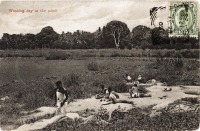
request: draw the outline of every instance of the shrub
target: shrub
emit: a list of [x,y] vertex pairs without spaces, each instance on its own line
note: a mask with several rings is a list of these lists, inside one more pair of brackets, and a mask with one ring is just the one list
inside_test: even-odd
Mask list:
[[191,102],[193,104],[199,104],[199,101],[197,97],[185,97],[187,98],[183,98],[180,100]]
[[59,52],[55,51],[56,52],[51,52],[44,58],[47,60],[65,60],[71,57],[71,55],[69,54],[67,54],[63,52]]
[[109,113],[106,108],[103,108],[102,105],[98,111],[97,116],[97,117],[101,118],[103,120],[108,120],[109,116]]
[[121,93],[128,92],[129,91],[128,87],[125,83],[122,82],[116,83],[116,86],[115,84],[113,90],[115,90],[117,92]]
[[78,131],[81,130],[85,131],[90,130],[96,131],[100,130],[113,131],[117,130],[121,131],[132,130],[153,130],[157,131],[162,130],[193,130],[198,129],[199,125],[199,117],[198,113],[192,111],[182,112],[170,113],[172,112],[163,112],[159,115],[154,117],[149,117],[149,115],[144,113],[145,112],[143,109],[139,108],[134,108],[125,113],[116,110],[112,113],[113,115],[113,119],[108,123],[103,123],[100,116],[100,119],[94,119],[86,123],[81,123],[84,122],[78,119],[74,121],[70,119],[68,119],[62,123],[61,122],[57,122],[52,125],[49,125],[47,130],[64,130],[62,129]]
[[64,85],[68,87],[71,86],[78,86],[80,83],[80,79],[78,75],[74,73],[70,73],[72,74],[67,75],[69,76],[63,77]]
[[70,96],[70,97],[72,100],[75,99],[85,98],[86,96],[85,97],[86,93],[83,87],[81,86],[69,86],[71,87],[67,87],[68,92]]
[[87,67],[89,71],[98,71],[99,68],[97,63],[96,62],[92,62],[88,64]]

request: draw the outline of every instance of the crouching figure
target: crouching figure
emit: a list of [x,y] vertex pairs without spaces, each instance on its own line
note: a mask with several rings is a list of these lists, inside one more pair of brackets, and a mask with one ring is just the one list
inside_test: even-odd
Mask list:
[[133,101],[125,100],[124,100],[119,97],[118,92],[117,94],[114,90],[113,92],[111,87],[108,87],[107,91],[106,89],[106,97],[111,101],[106,104],[114,103],[113,104],[119,103],[123,103],[132,104],[133,105],[134,104]]
[[135,83],[131,89],[129,89],[130,98],[134,98],[145,97],[151,97],[151,94],[149,93],[145,93],[145,91],[144,91],[137,86],[139,85]]
[[100,99],[105,97],[106,91],[107,89],[103,86],[105,85],[101,85],[101,89],[100,93],[96,94],[95,97],[96,99]]

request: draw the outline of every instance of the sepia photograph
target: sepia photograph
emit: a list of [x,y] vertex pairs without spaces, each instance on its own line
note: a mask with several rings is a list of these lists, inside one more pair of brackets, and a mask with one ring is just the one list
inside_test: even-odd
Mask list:
[[76,0],[0,0],[0,131],[136,131],[140,130],[149,131],[170,131],[199,130],[200,125],[200,47],[199,41],[200,33],[200,1],[196,0]]

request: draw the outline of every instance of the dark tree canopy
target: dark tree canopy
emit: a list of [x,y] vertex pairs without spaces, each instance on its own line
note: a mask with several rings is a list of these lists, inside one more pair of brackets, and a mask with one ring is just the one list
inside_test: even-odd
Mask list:
[[31,33],[23,34],[12,34],[4,33],[0,41],[0,49],[31,49],[44,48],[67,49],[89,49],[98,48],[96,49],[103,48],[118,48],[123,49],[125,48],[132,49],[132,47],[140,48],[144,49],[149,48],[155,48],[153,49],[162,48],[176,49],[191,48],[199,48],[199,38],[191,37],[168,37],[168,31],[158,27],[151,29],[143,25],[140,25],[133,28],[131,33],[126,23],[119,21],[114,20],[108,23],[102,28],[98,26],[95,32],[89,32],[78,30],[74,32],[64,32],[64,31],[60,34],[54,31],[54,29],[50,26],[44,27],[39,33],[35,34],[29,34]]
[[167,30],[162,29],[162,28],[157,27],[153,29],[152,30],[152,41],[153,45],[156,45],[169,44],[169,39]]
[[59,34],[54,31],[52,27],[48,26],[44,28],[43,28],[40,33],[36,34],[36,43],[38,43],[39,48],[47,47],[48,48],[52,48],[53,42],[58,39],[59,35]]
[[103,30],[103,35],[105,39],[106,43],[106,44],[110,44],[106,46],[108,47],[112,47],[110,48],[116,47],[114,48],[119,48],[120,44],[121,44],[121,40],[129,35],[130,31],[126,24],[120,21],[112,21],[108,23]]
[[151,45],[152,44],[152,40],[151,37],[152,37],[151,33],[151,29],[146,26],[140,25],[132,29],[131,41],[132,41],[133,46],[140,46],[138,47],[143,46]]

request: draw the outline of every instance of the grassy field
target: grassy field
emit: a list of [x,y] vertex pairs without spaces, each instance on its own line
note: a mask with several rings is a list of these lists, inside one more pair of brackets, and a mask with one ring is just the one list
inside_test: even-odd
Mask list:
[[[62,80],[65,86],[70,93],[71,99],[91,97],[100,90],[100,84],[104,84],[106,87],[111,86],[117,91],[119,92],[123,91],[125,74],[128,73],[135,80],[140,73],[145,80],[154,79],[165,82],[169,85],[193,85],[200,81],[199,70],[199,63],[198,59],[186,59],[181,57],[177,58],[165,58],[161,57],[155,58],[147,57],[148,55],[144,57],[131,57],[131,55],[135,53],[134,50],[116,50],[111,50],[65,50],[57,50],[59,51],[52,50],[48,51],[41,50],[19,51],[0,51],[0,56],[9,56],[5,58],[0,58],[0,99],[8,95],[9,99],[0,102],[1,107],[0,108],[1,124],[20,124],[15,120],[21,115],[19,111],[30,110],[46,105],[45,106],[53,105],[54,101],[51,97],[51,92],[54,87],[54,82],[58,80]],[[52,57],[56,59],[62,58],[63,54],[70,59],[62,60],[51,60]],[[153,57],[153,54],[149,55]],[[21,57],[15,57],[17,56],[23,56]],[[49,55],[53,54],[53,56]],[[58,55],[58,57],[54,57]]]
[[47,59],[78,59],[84,57],[167,57],[172,58],[170,57],[177,58],[175,57],[194,58],[199,58],[200,50],[198,49],[184,49],[180,50],[170,49],[172,50],[166,49],[144,49],[146,50],[140,49],[135,49],[135,48],[131,50],[126,49],[122,50],[112,49],[86,49],[82,50],[80,49],[66,50],[46,49],[26,50],[0,50],[0,57],[44,57]]

